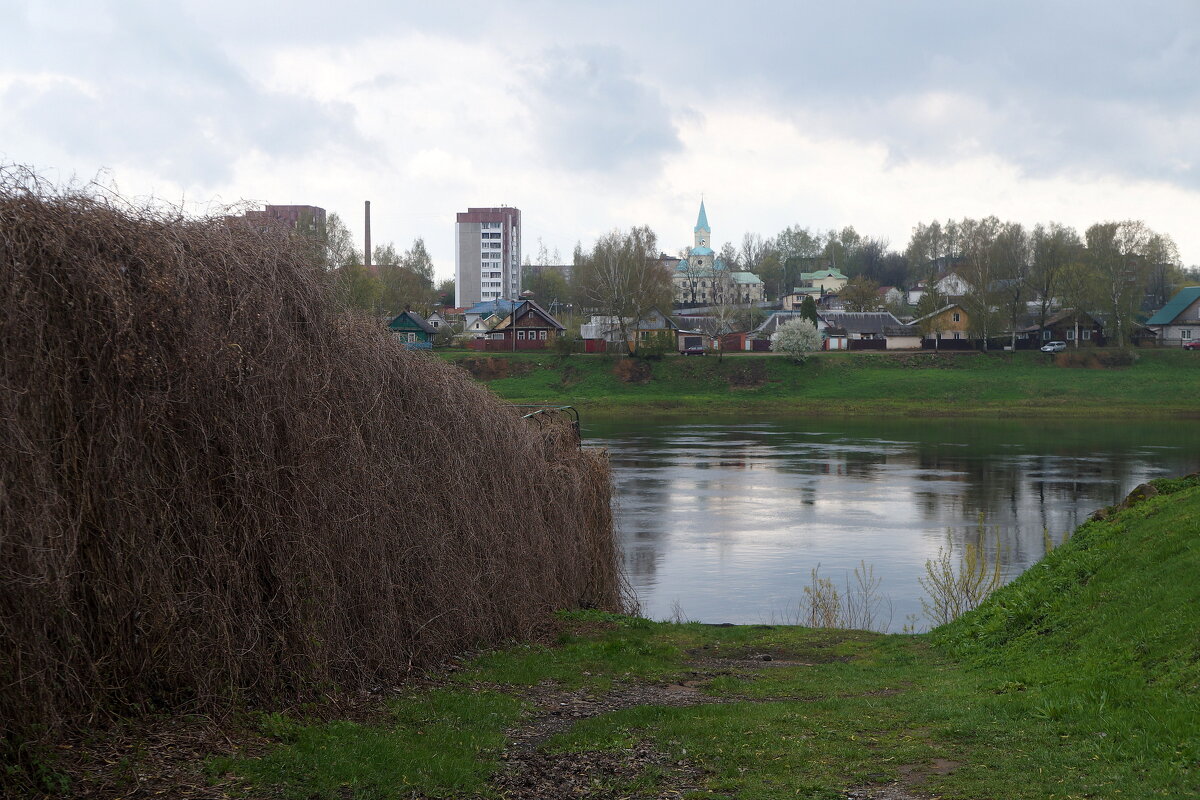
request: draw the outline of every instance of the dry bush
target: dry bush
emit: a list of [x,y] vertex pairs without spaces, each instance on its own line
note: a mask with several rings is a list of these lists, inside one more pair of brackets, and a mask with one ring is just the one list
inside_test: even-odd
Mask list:
[[65,729],[143,710],[218,710],[249,702],[287,702],[328,690],[386,684],[460,650],[529,633],[556,607],[621,608],[610,507],[610,476],[604,454],[578,448],[571,432],[560,426],[532,426],[462,372],[427,355],[403,351],[376,323],[331,312],[326,280],[303,243],[217,218],[196,220],[83,191],[51,189],[12,169],[0,172],[0,752],[35,734],[47,741]]
[[643,384],[648,382],[652,377],[652,368],[646,360],[629,357],[623,357],[616,362],[612,371],[614,376],[619,380],[625,383]]
[[1126,350],[1103,350],[1091,348],[1080,350],[1066,350],[1055,355],[1054,362],[1056,366],[1071,368],[1088,368],[1092,369],[1115,368],[1131,366],[1136,360],[1136,355]]
[[469,357],[457,360],[457,365],[465,369],[477,380],[490,380],[527,375],[533,371],[535,365],[527,361],[522,361],[504,357]]

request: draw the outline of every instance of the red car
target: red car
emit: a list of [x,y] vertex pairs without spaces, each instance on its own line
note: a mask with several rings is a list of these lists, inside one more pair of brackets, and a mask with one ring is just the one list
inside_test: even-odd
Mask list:
[[1200,350],[1200,339],[1189,341],[1183,344],[1183,348],[1189,350]]

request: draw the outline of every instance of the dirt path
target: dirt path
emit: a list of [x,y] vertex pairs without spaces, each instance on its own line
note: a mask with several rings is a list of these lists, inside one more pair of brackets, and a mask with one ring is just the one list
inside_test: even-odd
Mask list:
[[[689,792],[704,792],[713,798],[734,796],[706,793],[704,770],[685,760],[674,760],[644,741],[623,752],[548,753],[540,747],[550,737],[565,732],[582,719],[645,705],[675,707],[744,702],[784,702],[779,698],[761,699],[736,696],[713,697],[696,687],[718,676],[809,664],[766,653],[754,653],[738,658],[699,658],[689,664],[688,681],[668,684],[633,683],[617,686],[605,694],[586,689],[566,690],[550,685],[539,685],[523,695],[536,711],[507,733],[511,743],[501,756],[503,765],[491,782],[503,797],[525,800],[563,800],[570,797],[585,800],[616,800],[632,797],[632,790],[646,773],[652,770],[658,776],[656,793],[636,796],[678,800]],[[845,800],[921,800],[925,797],[908,790],[939,766],[910,765],[900,768],[906,783],[853,788],[844,793]]]

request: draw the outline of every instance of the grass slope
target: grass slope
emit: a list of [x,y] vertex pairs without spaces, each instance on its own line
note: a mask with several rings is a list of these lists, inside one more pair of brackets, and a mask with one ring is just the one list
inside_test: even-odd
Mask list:
[[[568,793],[583,797],[652,796],[675,790],[685,797],[842,798],[848,788],[890,787],[897,795],[955,798],[1135,798],[1200,796],[1200,519],[1200,485],[1188,479],[1156,482],[1163,493],[1101,522],[1089,522],[1046,559],[967,616],[926,636],[897,636],[776,626],[717,627],[660,623],[589,612],[566,614],[557,646],[525,645],[481,656],[445,680],[438,690],[389,701],[386,719],[368,727],[338,723],[292,723],[273,715],[278,746],[263,758],[222,761],[214,769],[247,778],[249,792],[275,791],[285,797],[402,798],[415,792],[437,797],[499,796],[487,775],[511,773],[520,761],[500,742],[519,712],[528,725],[553,718],[571,703],[655,689],[657,699],[600,709],[538,744],[538,758],[577,767],[606,753],[655,752],[662,758],[633,777],[594,775]],[[682,708],[663,700],[672,690],[696,692],[697,702]],[[437,763],[424,764],[422,736],[436,738]]]
[[1131,367],[1102,369],[1060,367],[1046,354],[1027,352],[1013,354],[857,353],[824,353],[813,356],[802,366],[780,356],[748,354],[698,358],[672,356],[648,363],[650,375],[644,382],[623,382],[613,371],[618,359],[594,355],[563,358],[550,354],[442,354],[454,363],[488,358],[510,361],[509,375],[487,380],[489,387],[504,399],[522,403],[570,404],[596,412],[703,411],[840,414],[913,414],[1047,416],[1124,416],[1134,411],[1143,416],[1196,416],[1195,398],[1200,391],[1200,355],[1181,351],[1144,351]]

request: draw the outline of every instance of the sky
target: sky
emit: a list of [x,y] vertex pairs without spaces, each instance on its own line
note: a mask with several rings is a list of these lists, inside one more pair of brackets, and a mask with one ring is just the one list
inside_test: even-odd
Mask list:
[[203,214],[237,202],[317,205],[343,216],[361,244],[363,200],[372,202],[372,240],[404,248],[423,237],[441,278],[454,276],[454,214],[470,207],[508,205],[522,209],[525,255],[537,258],[537,240],[569,262],[572,249],[612,229],[649,224],[669,254],[690,245],[698,207],[704,198],[715,244],[739,241],[747,231],[768,237],[793,224],[820,231],[849,225],[902,251],[917,223],[990,214],[1027,224],[1055,221],[1080,229],[1105,220],[1139,219],[1176,240],[1184,265],[1200,265],[1200,1],[827,2],[695,2],[528,0],[497,2],[258,2],[142,0],[0,0],[0,163],[27,165],[53,181],[97,181],[132,198],[155,198]]

